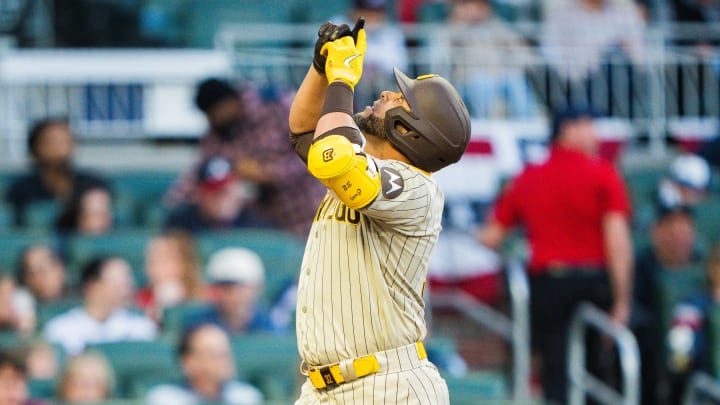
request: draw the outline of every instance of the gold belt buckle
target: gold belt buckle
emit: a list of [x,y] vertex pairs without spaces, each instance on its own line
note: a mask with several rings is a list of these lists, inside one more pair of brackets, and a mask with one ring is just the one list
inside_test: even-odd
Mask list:
[[333,388],[341,384],[345,383],[345,380],[340,369],[339,364],[334,364],[328,366],[307,370],[307,375],[315,389],[326,389]]
[[[315,389],[331,389],[347,382],[342,373],[339,363],[334,364],[318,368],[308,368],[307,363],[303,360],[300,366],[300,370],[301,374],[306,375]],[[351,364],[355,375],[353,379],[358,379],[374,373],[378,372],[380,368],[377,357],[373,354],[352,360]],[[422,341],[415,342],[415,344],[419,361],[427,358],[426,350]]]

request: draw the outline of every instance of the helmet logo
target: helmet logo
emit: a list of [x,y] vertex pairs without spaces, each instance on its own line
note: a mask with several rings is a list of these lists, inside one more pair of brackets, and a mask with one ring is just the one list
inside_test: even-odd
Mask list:
[[323,160],[325,163],[332,161],[334,157],[334,148],[327,148],[329,149],[325,149],[322,154]]
[[398,171],[392,168],[388,167],[384,167],[380,169],[381,179],[382,194],[388,199],[393,199],[400,195],[404,188],[404,181],[402,177]]
[[422,80],[431,78],[440,76],[436,74],[426,74],[417,77],[416,80]]

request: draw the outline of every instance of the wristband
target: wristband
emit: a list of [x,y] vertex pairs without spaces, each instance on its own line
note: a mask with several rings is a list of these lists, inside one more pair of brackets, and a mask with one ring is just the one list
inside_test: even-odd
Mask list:
[[353,114],[353,102],[354,94],[352,88],[347,83],[340,81],[333,81],[327,88],[323,105],[320,116],[333,112],[338,112],[345,113],[352,116]]

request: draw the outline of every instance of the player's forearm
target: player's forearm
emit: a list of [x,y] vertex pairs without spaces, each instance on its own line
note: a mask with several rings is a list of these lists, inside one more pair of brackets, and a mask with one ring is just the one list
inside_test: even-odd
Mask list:
[[633,263],[633,256],[629,225],[625,215],[620,213],[609,213],[604,219],[603,226],[607,265],[615,304],[622,304],[629,305],[631,299]]
[[330,84],[325,94],[325,97],[315,133],[315,138],[331,130],[341,127],[351,127],[355,129],[356,125],[352,115],[354,102],[353,98],[354,94],[352,87],[339,80]]
[[297,134],[314,131],[318,123],[326,90],[328,85],[327,79],[312,67],[310,67],[291,105],[289,116],[289,128],[291,132]]

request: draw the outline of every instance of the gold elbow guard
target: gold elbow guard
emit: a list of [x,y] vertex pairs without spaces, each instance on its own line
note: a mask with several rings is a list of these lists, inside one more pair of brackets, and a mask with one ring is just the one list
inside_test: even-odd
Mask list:
[[373,201],[380,192],[380,180],[377,174],[368,170],[368,161],[366,155],[356,153],[355,148],[348,139],[340,135],[330,135],[314,142],[310,147],[308,157],[308,169],[311,174],[322,181],[347,207],[355,209],[365,207]]

